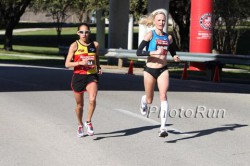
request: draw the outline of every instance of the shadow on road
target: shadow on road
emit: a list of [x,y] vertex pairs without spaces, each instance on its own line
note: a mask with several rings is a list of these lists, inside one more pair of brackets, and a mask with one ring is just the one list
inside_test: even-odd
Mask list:
[[165,142],[170,143],[177,143],[177,142],[189,139],[198,138],[196,137],[201,137],[213,134],[220,132],[232,131],[236,129],[237,128],[243,127],[247,127],[249,125],[243,124],[227,124],[222,127],[220,127],[209,129],[201,130],[186,132],[182,132],[182,133],[174,131],[175,130],[169,130],[168,132],[176,135],[189,134],[194,134],[193,136],[183,137],[183,138],[167,141]]
[[[25,66],[0,66],[0,92],[8,92],[31,91],[50,91],[71,90],[70,83],[73,71],[68,69],[60,68],[45,67]],[[219,83],[215,83],[202,81],[186,80],[176,79],[170,78],[170,84],[169,91],[190,92],[208,92],[231,93],[243,93],[250,94],[250,85]],[[99,91],[144,91],[143,76],[139,75],[118,74],[112,73],[105,73],[100,76]],[[157,91],[157,85],[155,89]]]
[[[74,71],[62,68],[42,67],[35,67],[27,66],[23,67],[17,66],[0,66],[0,81],[1,85],[0,88],[0,92],[8,92],[31,91],[54,91],[67,90],[71,90],[70,83],[71,85],[71,80],[73,72]],[[144,91],[143,80],[142,76],[138,76],[123,74],[105,73],[100,76],[99,90],[120,91]]]
[[[101,136],[94,139],[95,140],[99,140],[107,138],[110,138],[121,137],[134,135],[139,133],[142,132],[149,130],[156,129],[154,128],[158,128],[161,126],[159,125],[155,125],[151,126],[146,126],[134,128],[127,129],[116,131],[105,133],[99,133],[94,135],[111,135],[111,136]],[[173,124],[168,124],[168,126],[172,125]],[[116,135],[112,135],[110,134],[114,134]]]

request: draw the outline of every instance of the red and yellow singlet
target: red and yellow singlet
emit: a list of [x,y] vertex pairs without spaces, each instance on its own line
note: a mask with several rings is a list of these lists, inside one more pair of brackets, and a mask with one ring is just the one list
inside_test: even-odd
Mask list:
[[96,48],[93,42],[92,42],[87,46],[83,45],[78,41],[76,41],[77,45],[77,50],[75,52],[73,58],[75,63],[76,62],[84,60],[82,59],[87,59],[88,63],[88,65],[82,66],[78,66],[74,67],[74,73],[77,74],[95,74],[97,73],[96,56]]

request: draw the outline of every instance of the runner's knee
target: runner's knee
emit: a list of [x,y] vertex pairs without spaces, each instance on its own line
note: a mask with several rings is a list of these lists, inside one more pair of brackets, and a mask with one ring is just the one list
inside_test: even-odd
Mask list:
[[164,94],[160,94],[160,100],[162,101],[166,101],[167,100],[167,96],[164,92]]
[[96,96],[94,94],[93,96],[89,96],[89,103],[91,104],[95,104],[96,100]]
[[78,110],[82,110],[83,108],[83,104],[82,103],[78,103],[76,106],[76,107]]

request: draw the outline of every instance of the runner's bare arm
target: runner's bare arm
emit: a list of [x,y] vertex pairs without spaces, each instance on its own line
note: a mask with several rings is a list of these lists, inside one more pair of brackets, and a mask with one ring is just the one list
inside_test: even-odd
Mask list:
[[79,65],[79,62],[73,62],[72,60],[75,50],[76,52],[77,47],[77,43],[75,42],[71,44],[69,48],[65,63],[65,67],[67,68],[74,67]]

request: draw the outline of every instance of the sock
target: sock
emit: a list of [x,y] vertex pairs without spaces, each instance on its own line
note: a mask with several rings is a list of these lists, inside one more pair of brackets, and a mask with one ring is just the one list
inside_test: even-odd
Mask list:
[[144,95],[143,97],[142,95],[142,100],[143,104],[147,104],[146,101],[146,95]]
[[161,121],[161,125],[160,129],[165,129],[166,120],[167,118],[168,106],[168,102],[166,101],[161,101],[161,108],[160,112],[161,110],[160,115]]

